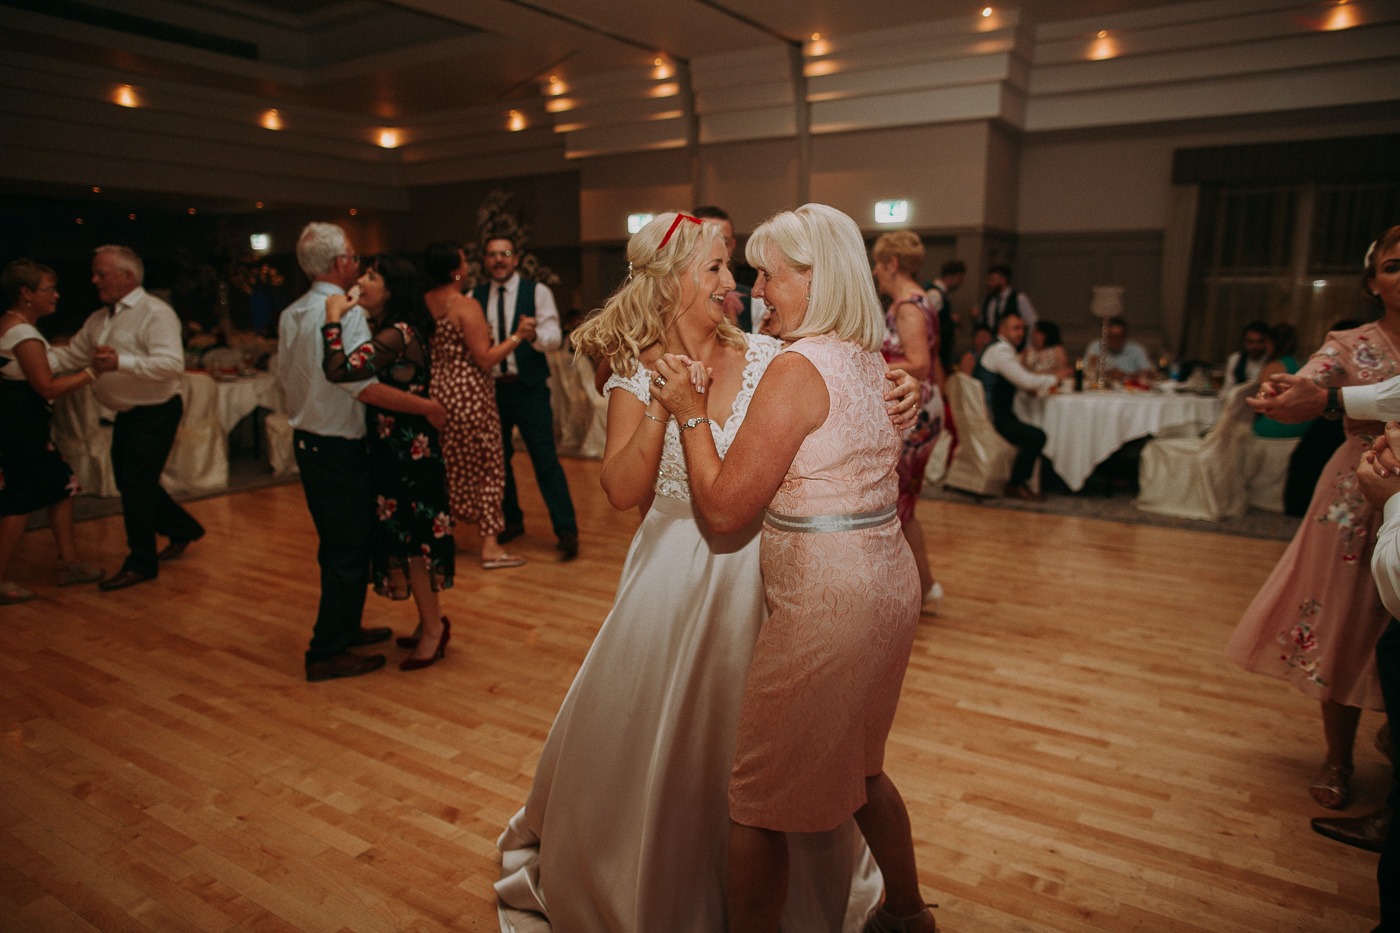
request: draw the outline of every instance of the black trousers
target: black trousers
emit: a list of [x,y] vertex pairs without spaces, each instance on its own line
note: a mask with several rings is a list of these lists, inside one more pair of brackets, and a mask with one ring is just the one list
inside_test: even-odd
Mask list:
[[993,420],[996,431],[1017,449],[1017,454],[1013,464],[1010,480],[1011,484],[1024,484],[1028,482],[1047,440],[1045,433],[1039,428],[1026,424],[1009,412],[995,415]]
[[366,441],[324,436],[298,430],[294,432],[294,451],[308,507],[318,535],[317,559],[320,570],[320,601],[311,640],[305,656],[307,662],[319,661],[345,651],[361,626],[369,574],[371,532],[374,520],[374,503]]
[[[1400,736],[1400,694],[1400,624],[1393,617],[1376,645],[1376,663],[1388,721],[1391,727],[1392,743]],[[1400,832],[1392,826],[1384,846],[1377,871],[1380,905],[1381,925],[1376,929],[1390,933],[1400,932]],[[1400,777],[1393,777],[1389,803],[1392,808],[1400,809]]]
[[173,445],[183,410],[182,399],[177,395],[164,403],[136,407],[117,414],[114,421],[111,455],[115,481],[121,497],[128,550],[122,569],[146,575],[155,575],[158,571],[156,541],[157,534],[176,540],[192,540],[201,536],[204,530],[200,523],[172,499],[160,484],[160,477]]
[[505,465],[505,483],[503,499],[503,515],[507,524],[523,524],[523,514],[519,505],[517,488],[512,466],[513,447],[512,429],[519,428],[534,470],[537,484],[548,510],[555,536],[568,532],[577,533],[577,521],[566,478],[555,448],[553,430],[553,417],[548,386],[544,383],[529,385],[522,382],[496,384],[496,396],[502,428]]

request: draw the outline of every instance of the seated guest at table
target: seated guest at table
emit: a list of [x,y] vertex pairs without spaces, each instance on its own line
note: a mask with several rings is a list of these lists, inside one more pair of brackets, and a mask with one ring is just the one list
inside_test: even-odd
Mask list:
[[7,578],[8,565],[26,526],[29,513],[46,507],[58,554],[56,574],[59,585],[96,582],[102,575],[100,568],[79,560],[73,537],[73,497],[78,491],[77,480],[50,439],[50,400],[93,384],[98,374],[90,367],[69,375],[55,376],[48,361],[48,344],[35,325],[39,319],[54,312],[59,297],[54,270],[26,258],[8,263],[0,277],[0,289],[9,308],[0,318],[0,467],[0,605],[20,603],[34,598],[34,594]]
[[1142,378],[1153,376],[1156,370],[1142,345],[1136,341],[1129,338],[1126,320],[1119,315],[1107,320],[1106,345],[1101,349],[1101,339],[1096,339],[1089,344],[1084,356],[1085,373],[1094,372],[1100,352],[1104,354],[1105,376],[1115,382],[1135,377]]
[[499,415],[491,372],[518,346],[535,338],[535,320],[523,317],[510,337],[493,344],[482,305],[461,290],[468,266],[463,248],[456,243],[433,243],[424,252],[424,264],[432,285],[423,297],[437,325],[430,342],[432,361],[431,396],[441,402],[448,411],[448,422],[440,434],[453,520],[476,524],[481,539],[480,564],[486,570],[521,566],[525,559],[507,552],[496,537],[506,529],[502,504],[505,482],[504,458]]
[[[445,472],[437,430],[425,416],[368,406],[365,413],[369,432],[370,476],[377,503],[377,520],[371,541],[371,572],[375,593],[393,599],[414,598],[419,618],[411,655],[399,664],[402,671],[425,668],[444,656],[451,625],[441,612],[437,592],[452,586],[455,564],[455,548]],[[333,294],[326,297],[323,370],[330,382],[354,382],[377,377],[384,385],[427,398],[430,376],[430,341],[436,325],[424,302],[421,284],[411,262],[384,254],[372,259],[358,281],[358,301],[368,318],[374,336],[368,342],[347,349],[342,342],[341,317],[357,303],[353,295]]]
[[[92,281],[104,306],[91,315],[68,345],[51,349],[51,361],[58,370],[78,370],[91,365],[99,374],[92,391],[102,407],[115,411],[111,456],[115,482],[120,493],[129,554],[118,572],[98,584],[101,590],[117,590],[156,578],[159,561],[172,559],[205,534],[203,526],[171,498],[159,482],[184,410],[178,382],[185,366],[180,322],[171,306],[143,289],[144,265],[137,253],[124,246],[98,246],[92,262]],[[169,538],[167,546],[157,554],[157,534]]]
[[[1261,371],[1268,362],[1277,356],[1271,345],[1272,336],[1270,328],[1264,322],[1255,321],[1246,325],[1242,331],[1241,348],[1230,354],[1226,364],[1222,393],[1236,385],[1261,380]],[[1296,371],[1296,362],[1294,368],[1289,372]]]
[[998,328],[998,339],[983,352],[977,366],[977,377],[992,388],[988,394],[988,403],[995,430],[1018,449],[1005,495],[1037,501],[1043,497],[1029,486],[1030,478],[1046,442],[1046,435],[1042,430],[1019,420],[1012,409],[1017,390],[1043,394],[1054,391],[1058,383],[1056,375],[1032,373],[1021,364],[1016,350],[1025,340],[1025,324],[1020,315],[1013,312],[1003,316]]
[[1056,376],[1057,380],[1069,379],[1074,373],[1068,362],[1067,355],[1061,340],[1060,330],[1057,324],[1042,318],[1036,322],[1030,333],[1028,343],[1021,355],[1024,368],[1038,374],[1050,374]]
[[964,353],[960,360],[958,368],[964,375],[973,376],[979,359],[982,353],[995,340],[995,332],[985,324],[978,324],[975,328],[972,335],[972,348]]
[[[1300,364],[1293,355],[1296,349],[1296,330],[1290,324],[1282,323],[1271,329],[1268,344],[1271,351],[1268,359],[1258,371],[1252,381],[1263,382],[1280,373],[1292,374],[1298,371]],[[1253,431],[1258,436],[1268,438],[1289,438],[1300,437],[1307,432],[1312,423],[1311,419],[1291,424],[1278,421],[1259,413],[1253,424]],[[1227,387],[1230,378],[1227,372]]]

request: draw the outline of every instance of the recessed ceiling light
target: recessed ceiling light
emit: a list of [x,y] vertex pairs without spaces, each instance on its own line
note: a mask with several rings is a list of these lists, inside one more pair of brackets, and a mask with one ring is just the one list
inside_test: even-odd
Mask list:
[[991,17],[993,13],[993,8],[989,7],[984,7],[980,14],[985,18]]

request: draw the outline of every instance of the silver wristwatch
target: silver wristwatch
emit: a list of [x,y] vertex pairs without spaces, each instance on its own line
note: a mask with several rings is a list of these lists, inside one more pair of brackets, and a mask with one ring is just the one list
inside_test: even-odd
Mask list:
[[701,424],[712,424],[711,420],[706,417],[695,417],[679,423],[679,429],[683,431],[689,429],[694,428]]

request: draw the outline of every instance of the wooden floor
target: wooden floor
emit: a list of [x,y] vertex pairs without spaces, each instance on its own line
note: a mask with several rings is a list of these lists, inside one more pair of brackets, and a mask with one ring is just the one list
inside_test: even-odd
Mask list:
[[[25,536],[13,575],[39,592],[39,601],[0,609],[0,922],[2,930],[494,930],[495,836],[526,795],[538,750],[557,706],[608,607],[636,517],[610,511],[598,490],[595,462],[567,463],[583,530],[580,560],[558,565],[539,498],[526,499],[528,567],[484,573],[468,558],[444,603],[456,626],[449,656],[433,669],[404,675],[395,668],[353,680],[307,685],[300,664],[317,596],[314,538],[297,484],[199,502],[190,507],[210,533],[154,582],[114,594],[47,584],[53,544],[44,531]],[[1376,922],[1375,856],[1322,839],[1307,827],[1317,810],[1304,791],[1322,756],[1317,707],[1281,683],[1236,671],[1221,655],[1231,626],[1284,547],[1280,543],[925,501],[920,510],[948,595],[943,616],[922,625],[887,761],[910,806],[925,890],[945,931],[1368,931]],[[1364,716],[1353,814],[1379,806],[1390,772],[1369,742],[1380,717]],[[111,569],[124,551],[119,518],[79,525],[80,546]],[[371,597],[366,622],[411,628],[411,607]]]

